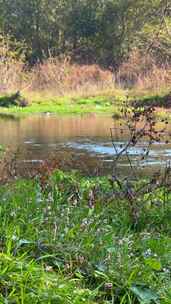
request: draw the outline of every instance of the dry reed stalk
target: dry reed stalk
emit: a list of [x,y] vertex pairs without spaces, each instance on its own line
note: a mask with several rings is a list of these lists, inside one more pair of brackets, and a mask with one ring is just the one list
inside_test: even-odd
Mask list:
[[148,90],[148,89],[156,91],[167,88],[171,86],[171,67],[167,63],[162,66],[157,64],[153,58],[148,54],[142,55],[138,50],[134,50],[130,56],[128,61],[122,64],[115,78],[117,83],[120,87],[133,88],[137,90]]
[[72,95],[78,93],[82,95],[87,94],[87,92],[96,92],[100,90],[107,89],[110,87],[114,88],[113,76],[111,72],[102,70],[99,66],[95,65],[81,65],[71,64],[68,60],[60,61],[55,58],[50,58],[45,62],[34,67],[32,71],[32,84],[30,89],[34,91],[48,90],[52,90],[59,95],[64,95],[68,94]]
[[102,69],[97,65],[80,65],[71,63],[68,57],[62,60],[51,57],[42,64],[38,64],[28,70],[25,66],[22,60],[14,58],[10,54],[9,49],[7,44],[0,44],[0,94],[10,93],[16,91],[25,91],[29,93],[51,92],[52,95],[61,96],[67,95],[72,96],[80,96],[84,97],[97,95],[107,91],[113,91],[116,87],[125,88],[133,88],[137,90],[149,90],[160,91],[171,86],[171,69],[168,65],[158,66],[150,55],[146,55],[142,56],[139,51],[135,50],[132,53],[128,61],[122,64],[118,72],[114,74],[111,71]]

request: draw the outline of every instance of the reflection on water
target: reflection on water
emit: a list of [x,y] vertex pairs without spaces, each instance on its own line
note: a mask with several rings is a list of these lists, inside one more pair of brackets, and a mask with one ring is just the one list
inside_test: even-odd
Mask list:
[[[81,169],[87,173],[92,174],[100,167],[101,173],[111,172],[112,166],[112,161],[115,154],[119,152],[125,144],[127,140],[127,135],[123,134],[118,137],[114,132],[115,148],[112,145],[110,135],[110,128],[120,129],[120,125],[119,121],[115,121],[110,117],[92,115],[85,116],[67,116],[61,117],[50,115],[36,115],[21,119],[15,120],[11,118],[4,117],[0,117],[0,133],[1,135],[0,144],[7,146],[13,151],[17,151],[18,164],[22,167],[35,166],[43,161],[52,157],[58,160],[61,168],[68,169]],[[171,159],[171,145],[167,145],[163,144],[159,144],[153,145],[148,157],[145,161],[141,161],[140,166],[153,167],[164,164],[166,159]],[[136,166],[140,156],[144,151],[145,143],[141,143],[136,148],[132,147],[127,151],[132,160],[132,164]],[[128,163],[125,154],[120,160],[121,167],[126,167]]]

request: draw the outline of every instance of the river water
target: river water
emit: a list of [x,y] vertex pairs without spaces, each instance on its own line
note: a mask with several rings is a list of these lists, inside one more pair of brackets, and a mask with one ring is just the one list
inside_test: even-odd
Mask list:
[[[44,114],[40,115],[33,115],[25,118],[15,119],[13,117],[3,116],[0,117],[0,143],[16,154],[17,158],[17,163],[21,171],[30,168],[30,169],[40,165],[45,160],[55,159],[59,164],[59,168],[67,170],[74,169],[78,169],[89,175],[112,173],[113,161],[118,151],[128,142],[128,136],[127,132],[119,132],[121,127],[119,121],[107,116],[97,116],[94,114],[83,116],[59,116]],[[171,145],[163,143],[159,144],[154,144],[147,159],[137,164],[144,170],[151,171],[160,166],[164,165],[166,161],[171,159]],[[136,167],[139,156],[143,153],[144,145],[142,142],[139,146],[130,148],[128,152],[133,166]],[[130,170],[127,154],[118,160],[121,170]],[[115,149],[114,149],[111,138],[111,128],[112,130]]]

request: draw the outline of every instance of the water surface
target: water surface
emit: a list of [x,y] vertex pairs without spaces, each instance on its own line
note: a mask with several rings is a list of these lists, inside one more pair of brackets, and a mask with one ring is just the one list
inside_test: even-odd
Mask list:
[[[12,117],[0,117],[0,143],[17,153],[17,163],[21,170],[26,168],[33,168],[39,165],[45,160],[50,159],[55,159],[59,162],[59,167],[63,169],[80,169],[87,174],[102,174],[111,173],[113,166],[113,159],[126,143],[128,139],[127,132],[120,133],[120,122],[108,116],[97,116],[93,114],[85,116],[59,116],[43,114],[41,115],[35,115],[20,119],[12,119]],[[154,144],[147,159],[139,163],[139,156],[144,152],[145,143],[141,143],[136,147],[132,147],[127,151],[131,160],[133,166],[137,166],[137,161],[139,166],[152,169],[165,164],[165,161],[171,159],[171,145],[163,143],[159,144]],[[119,160],[119,164],[123,171],[131,168],[128,165],[128,155],[124,154]],[[111,138],[111,127],[113,130],[114,149]]]

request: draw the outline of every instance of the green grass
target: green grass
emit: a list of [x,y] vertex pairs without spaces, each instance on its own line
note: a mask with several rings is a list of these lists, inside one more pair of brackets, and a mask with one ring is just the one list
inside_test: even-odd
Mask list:
[[17,116],[20,116],[32,114],[46,113],[65,114],[85,114],[89,113],[106,114],[114,114],[119,117],[121,114],[120,110],[120,106],[124,97],[123,95],[110,95],[88,97],[83,98],[81,97],[43,97],[37,96],[29,97],[29,105],[25,107],[14,106],[4,107],[4,97],[1,97],[3,101],[3,106],[0,106],[0,113],[5,114],[13,114]]
[[[141,200],[142,210],[141,210],[137,227],[133,229],[129,203],[125,200],[119,201],[113,198],[113,189],[107,177],[95,178],[89,178],[81,177],[75,173],[68,174],[58,171],[46,182],[46,186],[43,191],[38,180],[20,180],[8,185],[0,186],[0,303],[19,304],[36,303],[97,304],[139,304],[161,303],[166,304],[171,303],[171,218],[170,193],[167,203],[163,203],[161,190],[154,193],[154,203],[150,204],[146,197],[146,204]],[[95,200],[91,199],[91,191],[95,191]]]
[[20,96],[21,101],[24,100],[28,101],[28,105],[25,107],[15,106],[10,104],[12,95],[12,98],[15,94],[0,97],[0,114],[8,115],[12,115],[16,117],[20,117],[29,115],[34,114],[46,113],[50,113],[62,115],[77,114],[83,114],[94,113],[99,114],[112,115],[118,118],[122,117],[122,110],[123,103],[126,99],[130,101],[130,105],[134,100],[138,106],[148,106],[152,105],[161,109],[155,114],[160,118],[166,118],[171,119],[171,114],[169,110],[171,105],[170,96],[168,99],[169,91],[162,91],[158,94],[153,92],[139,92],[132,90],[128,91],[114,90],[116,91],[103,92],[103,94],[95,96],[80,97],[66,96],[62,97],[45,94],[44,96],[36,93],[32,94],[27,94],[23,96]]
[[[116,91],[103,93],[103,95],[99,95],[90,97],[75,97],[71,96],[57,97],[45,94],[45,96],[36,93],[27,95],[23,96],[25,97],[20,96],[20,100],[28,100],[28,105],[24,107],[10,105],[11,100],[11,96],[15,95],[15,94],[8,96],[0,96],[0,114],[3,115],[18,117],[21,117],[33,114],[47,113],[58,114],[58,115],[83,114],[94,113],[99,114],[112,115],[116,118],[122,118],[122,111],[123,103],[126,99],[130,101],[130,105],[134,100],[138,106],[148,106],[152,105],[161,109],[156,112],[157,117],[171,119],[171,114],[169,110],[170,106],[169,100],[170,100],[169,90],[167,91],[162,91],[158,94],[146,92],[137,92],[133,90],[128,91],[114,90]],[[3,105],[1,107],[1,100]],[[5,108],[5,103],[7,105]]]

